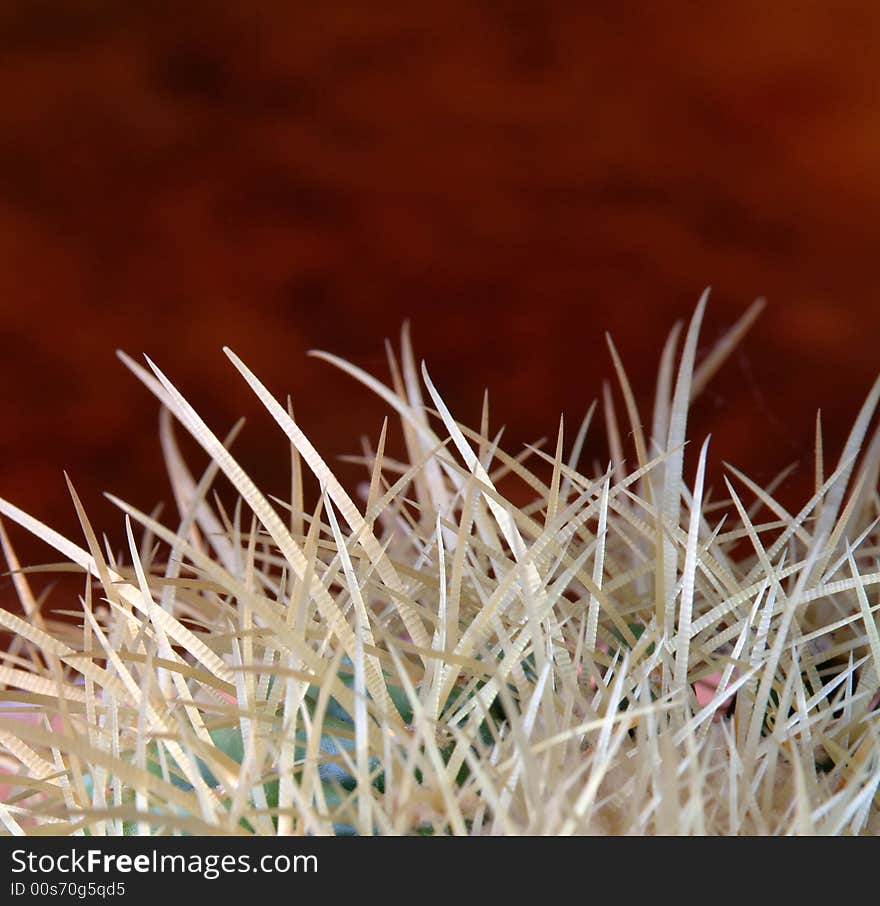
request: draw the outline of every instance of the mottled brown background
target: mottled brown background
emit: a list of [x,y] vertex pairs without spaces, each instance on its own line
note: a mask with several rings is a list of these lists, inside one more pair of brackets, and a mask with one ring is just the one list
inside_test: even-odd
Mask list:
[[[417,345],[454,412],[475,424],[484,386],[492,391],[494,427],[506,423],[508,449],[554,431],[561,411],[573,428],[611,370],[603,331],[612,331],[643,405],[649,406],[662,339],[676,319],[689,316],[704,286],[713,285],[701,352],[760,294],[770,305],[746,343],[693,412],[693,437],[713,431],[713,477],[725,457],[765,482],[792,459],[802,464],[785,491],[795,503],[810,485],[814,410],[823,408],[829,450],[835,454],[880,365],[877,269],[880,228],[880,5],[873,2],[664,4],[481,2],[188,2],[184,4],[6,0],[0,6],[0,493],[64,531],[78,532],[60,470],[69,470],[99,528],[121,541],[122,521],[100,495],[107,488],[145,508],[170,497],[159,457],[154,399],[118,364],[113,349],[150,353],[220,433],[241,413],[250,421],[236,449],[255,477],[276,494],[287,488],[285,443],[219,350],[231,344],[278,395],[292,393],[300,423],[327,457],[358,451],[360,434],[377,434],[385,408],[367,392],[304,352],[322,346],[386,376],[383,343],[410,316]],[[20,551],[33,561],[52,557],[16,531]],[[606,457],[600,430],[589,454]]]

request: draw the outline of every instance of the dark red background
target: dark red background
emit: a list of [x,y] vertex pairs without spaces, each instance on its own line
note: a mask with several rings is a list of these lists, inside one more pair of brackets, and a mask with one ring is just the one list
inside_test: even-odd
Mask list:
[[[716,5],[488,2],[276,3],[192,2],[177,4],[22,0],[0,4],[0,493],[65,532],[79,533],[60,470],[68,469],[97,525],[121,542],[122,519],[100,496],[108,489],[146,509],[169,496],[156,437],[156,404],[114,357],[115,347],[153,356],[220,434],[242,413],[250,420],[236,451],[257,479],[276,494],[287,488],[286,444],[219,350],[231,344],[279,397],[291,392],[300,423],[326,457],[359,451],[361,434],[377,435],[385,408],[364,390],[304,352],[324,347],[386,377],[383,343],[410,316],[415,342],[454,413],[476,426],[483,388],[491,388],[493,428],[507,424],[507,449],[555,432],[560,411],[573,429],[611,369],[603,332],[611,330],[647,415],[662,341],[676,319],[689,317],[704,286],[713,285],[701,352],[760,294],[770,303],[756,328],[693,412],[693,438],[713,432],[713,477],[727,458],[764,483],[793,459],[802,465],[785,490],[794,505],[810,487],[814,410],[823,409],[829,455],[835,455],[880,365],[877,267],[880,230],[880,6],[873,2]],[[16,531],[18,548],[30,560],[52,558]],[[600,429],[588,454],[607,457]],[[348,483],[361,473],[340,467]]]

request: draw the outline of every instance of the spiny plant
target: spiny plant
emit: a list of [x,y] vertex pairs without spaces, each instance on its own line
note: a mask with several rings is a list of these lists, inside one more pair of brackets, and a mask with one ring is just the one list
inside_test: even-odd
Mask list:
[[[612,462],[607,469],[579,469],[596,403],[567,447],[561,423],[553,455],[534,445],[512,456],[489,433],[486,406],[477,432],[457,423],[423,365],[420,374],[406,327],[399,353],[389,352],[390,386],[330,354],[316,353],[377,393],[400,417],[407,462],[386,454],[387,424],[365,457],[370,482],[359,507],[292,417],[230,349],[224,351],[290,441],[293,481],[290,501],[266,498],[229,451],[240,424],[221,441],[157,366],[121,359],[162,403],[161,441],[180,518],[170,526],[112,496],[125,520],[124,556],[101,544],[72,485],[69,490],[84,531],[82,546],[1,499],[0,513],[42,539],[86,575],[81,596],[65,622],[45,615],[4,529],[0,536],[23,615],[0,610],[0,623],[14,638],[0,659],[0,750],[5,788],[0,821],[8,834],[849,834],[877,833],[880,756],[877,604],[880,429],[865,443],[880,392],[880,378],[870,391],[834,468],[827,473],[817,425],[814,493],[796,514],[731,466],[717,501],[706,491],[707,438],[699,448],[693,488],[683,480],[688,409],[760,312],[756,302],[697,366],[705,293],[685,334],[676,369],[681,324],[673,329],[662,351],[652,418],[646,431],[620,357],[608,340],[634,448],[627,451],[612,394],[603,395]],[[202,476],[192,475],[174,437],[175,417],[211,458]],[[231,513],[210,490],[222,471],[239,494]],[[310,505],[304,497],[303,464],[317,477],[321,491]],[[519,506],[499,489],[513,482],[530,502]]]

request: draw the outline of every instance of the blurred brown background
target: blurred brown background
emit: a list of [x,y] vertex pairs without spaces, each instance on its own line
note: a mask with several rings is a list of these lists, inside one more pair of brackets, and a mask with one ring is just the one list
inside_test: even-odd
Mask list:
[[[219,434],[241,413],[250,421],[235,451],[270,492],[286,493],[286,444],[220,351],[230,344],[280,398],[291,392],[300,424],[327,458],[359,451],[361,434],[377,435],[385,408],[366,391],[305,352],[323,347],[387,377],[383,345],[409,316],[417,348],[456,415],[476,425],[484,386],[491,389],[493,428],[507,424],[507,449],[555,432],[562,411],[572,432],[611,369],[603,332],[611,331],[647,413],[663,338],[676,319],[689,317],[704,286],[712,285],[701,353],[761,294],[770,304],[744,345],[694,409],[692,437],[713,433],[713,475],[727,458],[764,483],[793,459],[802,464],[783,492],[795,505],[811,485],[814,410],[823,408],[828,452],[834,457],[879,368],[880,306],[876,281],[880,224],[880,5],[870,2],[698,5],[539,2],[189,2],[185,4],[9,0],[0,3],[0,493],[57,528],[80,536],[60,470],[68,469],[98,527],[120,542],[123,522],[100,494],[108,489],[146,509],[170,497],[159,453],[155,402],[113,356],[116,347],[153,356]],[[54,558],[16,530],[19,552],[31,561]],[[598,429],[588,456],[608,456]],[[348,483],[361,472],[341,466]]]

